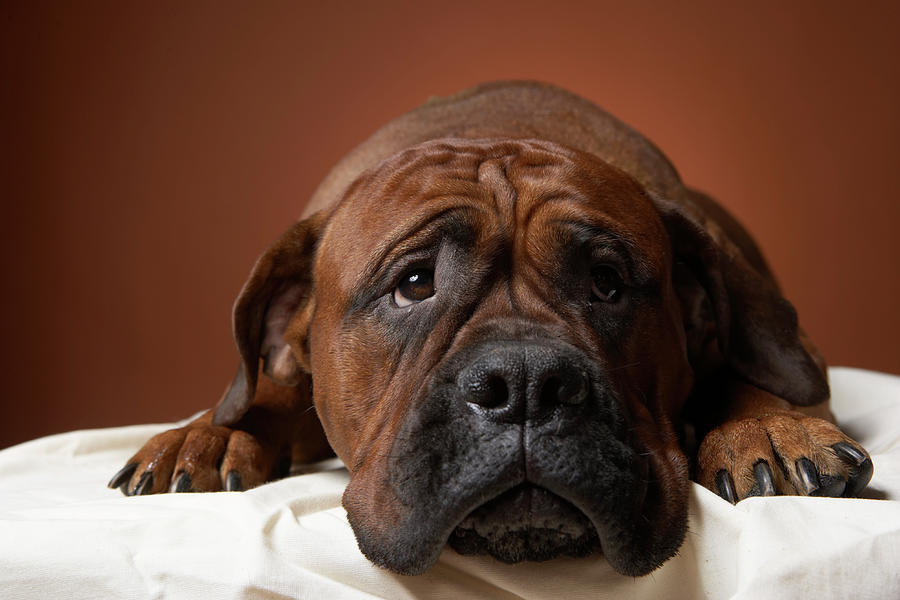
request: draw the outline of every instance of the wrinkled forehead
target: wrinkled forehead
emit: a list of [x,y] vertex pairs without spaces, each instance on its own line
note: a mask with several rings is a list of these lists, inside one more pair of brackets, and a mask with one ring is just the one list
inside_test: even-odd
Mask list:
[[397,154],[361,176],[351,185],[333,212],[320,243],[320,259],[350,276],[384,259],[398,244],[443,220],[479,229],[472,234],[518,235],[537,223],[555,222],[601,231],[646,254],[640,257],[649,264],[662,267],[666,257],[665,244],[646,244],[648,240],[666,239],[660,217],[642,187],[633,178],[593,156],[552,143],[532,140],[441,140],[417,146]]

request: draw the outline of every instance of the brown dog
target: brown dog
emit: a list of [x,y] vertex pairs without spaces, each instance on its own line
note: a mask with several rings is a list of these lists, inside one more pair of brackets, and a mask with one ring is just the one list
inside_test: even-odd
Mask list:
[[803,334],[750,236],[713,201],[685,187],[666,158],[644,138],[587,101],[553,87],[531,83],[497,83],[431,102],[387,125],[340,162],[319,188],[305,214],[259,258],[234,307],[234,333],[242,360],[238,374],[216,408],[190,424],[153,437],[109,483],[127,494],[248,489],[285,474],[290,462],[311,462],[335,452],[350,470],[344,505],[362,551],[374,563],[400,573],[418,574],[432,565],[447,542],[461,553],[487,553],[509,562],[602,552],[614,568],[627,575],[648,574],[676,552],[685,534],[689,476],[733,502],[754,495],[791,494],[849,496],[859,493],[873,474],[867,452],[831,424],[824,364]]

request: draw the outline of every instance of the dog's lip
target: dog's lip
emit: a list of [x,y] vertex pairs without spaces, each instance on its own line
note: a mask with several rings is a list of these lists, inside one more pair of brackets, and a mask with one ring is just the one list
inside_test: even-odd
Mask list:
[[[477,506],[464,517],[454,528],[477,529],[475,522],[475,514],[511,493],[519,493],[528,499],[529,506],[525,514],[510,514],[511,521],[517,517],[527,517],[529,523],[518,522],[514,524],[518,528],[526,528],[539,525],[535,520],[546,519],[547,515],[537,515],[532,511],[531,494],[535,492],[544,492],[568,504],[573,504],[565,498],[554,493],[544,487],[525,480],[519,484],[511,486],[506,490],[494,496]],[[595,529],[593,523],[589,521],[591,527]],[[588,518],[583,512],[579,510],[581,514]]]
[[[513,490],[520,488],[524,490],[532,489],[545,491],[572,506],[586,518],[597,537],[603,554],[608,557],[613,556],[617,553],[612,539],[618,538],[627,524],[619,523],[594,510],[572,490],[524,477],[520,480],[509,484],[499,491],[482,499],[476,504],[462,511],[462,516],[447,529],[447,538],[459,528],[465,528],[466,524],[477,511]],[[649,461],[643,456],[636,456],[635,466],[639,488],[633,491],[631,519],[642,519],[641,513],[646,513],[649,482]]]
[[514,563],[524,560],[542,561],[562,556],[582,557],[596,552],[600,549],[596,530],[588,517],[568,501],[540,486],[525,483],[516,486],[477,507],[454,528],[448,541],[451,548],[461,554],[489,554],[501,562]]
[[527,478],[521,471],[517,476],[508,471],[506,475],[486,480],[474,490],[470,485],[460,502],[429,510],[421,506],[402,517],[396,527],[374,528],[365,526],[359,511],[369,494],[358,477],[352,478],[344,496],[345,509],[361,549],[375,564],[405,575],[419,575],[433,565],[461,523],[478,508],[519,485],[527,484],[542,488],[565,501],[587,518],[596,534],[593,551],[602,554],[616,571],[629,576],[645,575],[657,567],[674,553],[684,536],[674,536],[661,546],[655,530],[666,529],[669,517],[679,517],[670,510],[660,512],[666,494],[664,486],[658,490],[663,494],[649,493],[654,478],[645,476],[650,472],[647,456],[638,452],[628,471],[621,492],[598,481],[596,485],[573,485],[567,479],[551,480],[536,476]]

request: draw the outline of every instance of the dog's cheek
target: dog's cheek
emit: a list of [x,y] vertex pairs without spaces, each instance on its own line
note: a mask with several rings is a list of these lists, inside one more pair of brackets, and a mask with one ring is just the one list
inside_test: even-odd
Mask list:
[[390,338],[380,323],[371,315],[348,322],[344,315],[329,314],[324,310],[317,315],[310,328],[310,361],[313,377],[313,399],[329,440],[339,457],[352,469],[365,430],[370,427],[384,407],[380,406],[384,398],[391,394],[390,385],[396,373],[399,354],[395,344],[387,343]]
[[350,422],[350,417],[340,404],[342,382],[341,377],[340,362],[334,359],[338,341],[335,329],[330,323],[336,322],[323,310],[316,317],[309,328],[309,358],[313,387],[313,401],[329,442],[339,458],[346,463],[351,455],[351,445],[348,437],[360,424]]
[[643,387],[651,412],[659,427],[666,431],[659,431],[668,440],[672,434],[672,421],[678,419],[693,386],[694,374],[688,359],[687,344],[680,304],[671,283],[663,288],[659,303],[650,310],[641,334],[632,338],[632,343],[642,343],[643,357],[638,361],[644,364],[647,370],[639,376],[645,383]]

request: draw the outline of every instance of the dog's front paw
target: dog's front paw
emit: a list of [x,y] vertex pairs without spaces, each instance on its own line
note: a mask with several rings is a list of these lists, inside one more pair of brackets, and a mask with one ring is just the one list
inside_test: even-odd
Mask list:
[[856,496],[866,487],[873,473],[873,464],[867,452],[830,422],[791,411],[784,411],[763,417],[729,421],[708,433],[697,452],[698,482],[733,503],[751,496],[770,496],[775,494],[844,497]]
[[140,495],[167,492],[239,491],[257,486],[268,480],[286,475],[290,467],[290,456],[283,449],[264,442],[245,431],[195,422],[184,427],[166,431],[151,438],[108,483],[110,488],[118,488],[126,495]]

